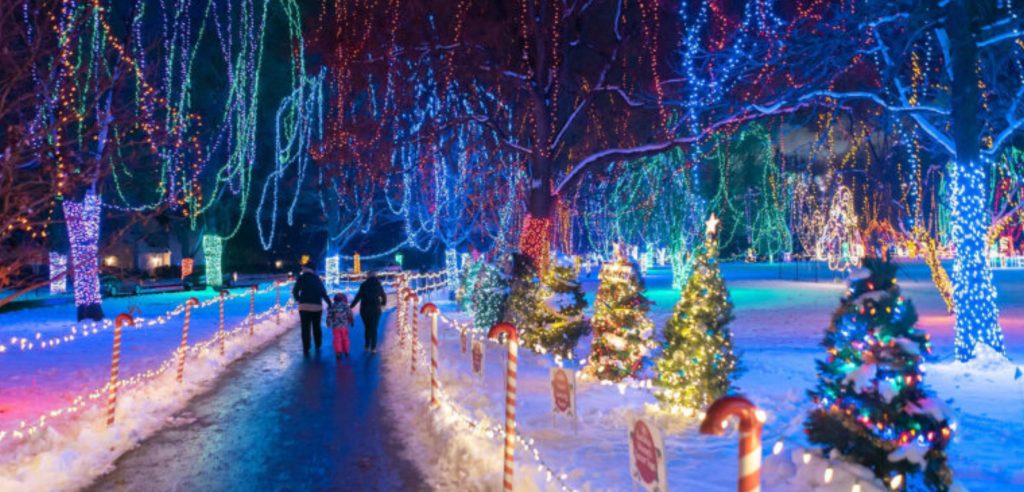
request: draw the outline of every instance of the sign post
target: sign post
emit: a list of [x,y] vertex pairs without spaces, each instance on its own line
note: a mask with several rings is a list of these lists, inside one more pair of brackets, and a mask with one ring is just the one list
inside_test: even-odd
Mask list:
[[570,369],[555,367],[550,368],[550,382],[552,401],[552,407],[553,417],[560,415],[564,416],[572,420],[574,433],[577,432],[576,386],[575,381],[575,372]]
[[483,377],[484,371],[484,367],[485,351],[483,342],[479,340],[473,340],[471,352],[472,370],[474,375]]

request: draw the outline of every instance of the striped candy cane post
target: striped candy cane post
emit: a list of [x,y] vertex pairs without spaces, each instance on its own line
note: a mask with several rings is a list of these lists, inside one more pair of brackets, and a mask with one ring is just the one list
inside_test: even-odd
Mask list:
[[400,347],[404,347],[406,335],[406,311],[404,298],[406,293],[404,288],[402,288],[400,283],[399,288],[397,312],[398,318],[398,328],[400,339],[399,338]]
[[219,298],[219,327],[218,332],[220,355],[223,356],[225,352],[224,318],[224,305],[226,296],[230,293],[226,290],[221,290]]
[[431,388],[431,396],[430,403],[431,407],[436,407],[438,403],[437,395],[439,391],[438,370],[438,318],[439,312],[437,307],[432,303],[426,303],[422,308],[421,312],[431,317],[431,362],[430,366]]
[[739,481],[738,488],[739,492],[760,492],[760,471],[762,456],[761,440],[765,414],[747,399],[741,396],[727,396],[715,401],[709,408],[700,428],[701,433],[715,435],[722,435],[730,417],[736,416],[740,419],[739,474]]
[[506,377],[506,409],[505,432],[504,461],[503,487],[504,491],[509,492],[513,490],[513,476],[514,452],[516,429],[516,418],[515,414],[516,398],[517,363],[518,342],[517,329],[512,325],[504,321],[493,326],[488,333],[488,338],[497,339],[502,334],[506,335],[508,347],[508,355]]
[[183,376],[190,321],[190,312],[192,306],[199,306],[199,301],[194,297],[190,297],[185,304],[185,310],[182,337],[179,348],[179,358],[177,370],[177,382],[180,383],[183,381]]
[[120,314],[115,318],[114,343],[113,341],[112,361],[107,408],[107,423],[108,427],[113,425],[115,418],[120,355],[122,327],[126,324],[130,326],[134,326],[134,321],[131,315],[127,314]]
[[412,374],[416,372],[416,352],[418,320],[417,317],[416,305],[418,302],[418,296],[411,290],[407,290],[406,301],[412,313],[409,325],[410,325],[411,369]]
[[251,290],[250,313],[249,317],[250,325],[250,336],[254,335],[255,327],[255,297],[257,290],[257,286],[253,285],[250,289]]

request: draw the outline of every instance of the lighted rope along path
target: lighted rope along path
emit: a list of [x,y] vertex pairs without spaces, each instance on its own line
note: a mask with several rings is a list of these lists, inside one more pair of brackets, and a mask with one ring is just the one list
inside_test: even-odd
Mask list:
[[[18,427],[0,430],[0,444],[10,437],[19,442],[37,434],[53,420],[81,412],[99,403],[104,395],[113,395],[157,377],[164,373],[168,368],[175,367],[183,372],[185,359],[214,349],[224,341],[238,336],[246,328],[250,329],[258,322],[273,316],[280,310],[280,306],[276,304],[268,310],[245,317],[234,330],[227,332],[217,331],[209,339],[187,346],[187,334],[183,332],[182,343],[158,368],[138,372],[127,379],[117,378],[120,355],[120,330],[115,330],[115,335],[112,365],[112,379],[99,388],[88,390],[70,398],[70,404],[43,412],[38,418],[20,421]],[[232,295],[217,295],[202,303],[191,297],[164,315],[148,319],[138,316],[125,317],[120,315],[113,320],[105,320],[89,331],[90,336],[95,335],[108,328],[115,328],[128,322],[135,328],[162,326],[175,319],[177,315],[221,303],[221,299],[225,300],[251,298],[254,292],[261,294],[271,292],[279,285],[286,286],[288,282],[276,282],[261,290],[253,291],[249,289]],[[117,404],[115,400],[107,403],[111,406]],[[287,310],[293,302],[289,300]],[[46,348],[58,346],[54,343]],[[82,339],[75,337],[69,341]],[[110,409],[111,418],[114,412]]]
[[[506,423],[486,424],[475,418],[468,412],[446,392],[438,375],[436,392],[437,404],[435,410],[444,414],[448,420],[452,420],[480,437],[496,441],[502,445],[502,455],[506,454],[508,439]],[[576,490],[565,482],[568,478],[567,474],[556,471],[541,455],[533,440],[517,430],[512,435],[512,444],[522,451],[524,455],[533,460],[538,471],[544,474],[547,482],[552,483],[561,491],[572,491]],[[487,333],[472,327],[472,323],[462,323],[446,316],[440,310],[437,317],[440,326],[446,326],[459,335],[486,343],[499,344],[497,340],[489,338]],[[429,302],[429,294],[443,289],[447,286],[440,273],[426,279],[428,283],[412,290],[422,301]],[[430,360],[418,345],[416,358],[421,361]],[[417,326],[409,326],[413,339],[416,340]],[[445,368],[439,365],[438,374],[443,374]],[[414,312],[423,308],[414,304]]]
[[[91,321],[72,324],[62,331],[66,334],[45,338],[41,332],[37,332],[32,338],[13,336],[4,342],[0,340],[0,354],[11,353],[15,351],[29,351],[53,348],[66,345],[75,341],[107,331],[114,327],[114,321],[109,318],[101,321]],[[156,317],[135,316],[135,328],[151,327],[164,325],[185,312],[185,302]],[[213,297],[191,307],[193,312],[210,306],[219,302],[218,297]],[[227,301],[250,296],[250,292],[246,290],[226,295],[223,299]],[[275,283],[256,292],[257,295],[268,293],[275,289]],[[289,282],[281,282],[282,287]]]

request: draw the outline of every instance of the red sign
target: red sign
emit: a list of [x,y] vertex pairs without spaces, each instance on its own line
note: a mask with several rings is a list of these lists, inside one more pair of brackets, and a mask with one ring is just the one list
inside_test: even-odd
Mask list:
[[467,336],[465,330],[460,331],[460,339],[461,351],[462,353],[466,353],[467,349]]
[[478,340],[474,340],[472,346],[472,351],[471,355],[472,361],[472,369],[474,374],[481,375],[483,374],[484,348],[483,343]]
[[661,435],[657,428],[641,419],[632,419],[629,434],[630,467],[632,478],[649,491],[668,491],[666,482],[665,459]]
[[571,397],[569,381],[564,372],[564,371],[559,370],[554,372],[552,383],[552,387],[555,406],[558,411],[563,412],[567,411],[571,405]]

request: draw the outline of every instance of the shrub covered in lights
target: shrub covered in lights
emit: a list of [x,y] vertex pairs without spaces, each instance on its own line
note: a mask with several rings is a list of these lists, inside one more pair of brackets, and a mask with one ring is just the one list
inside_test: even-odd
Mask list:
[[593,321],[594,336],[586,372],[602,380],[618,382],[627,377],[635,376],[643,367],[644,362],[655,345],[653,341],[653,325],[647,316],[651,304],[644,295],[645,287],[637,265],[629,260],[617,250],[612,260],[602,266],[599,276],[599,286],[595,301]]
[[483,263],[480,267],[472,294],[472,313],[476,330],[488,330],[495,324],[503,319],[506,304],[510,291],[510,278],[507,272],[509,260],[503,259],[496,265]]
[[929,335],[916,327],[917,317],[913,304],[901,295],[895,278],[896,266],[884,260],[869,258],[864,261],[864,267],[851,272],[849,289],[827,329],[823,343],[829,357],[818,361],[819,381],[810,394],[816,405],[804,425],[810,441],[841,453],[846,457],[872,470],[876,476],[891,483],[896,477],[923,472],[924,483],[932,490],[949,490],[952,480],[945,449],[952,437],[950,423],[941,406],[923,384],[922,360],[931,350]]
[[505,312],[505,320],[516,326],[522,345],[542,353],[552,353],[568,359],[574,358],[573,352],[580,339],[591,331],[583,312],[587,304],[581,287],[577,280],[577,273],[574,262],[562,256],[549,265],[542,278],[538,278],[538,273],[529,255],[517,254],[514,258],[511,292]]
[[460,275],[459,285],[456,291],[456,301],[462,311],[468,312],[472,310],[472,305],[473,293],[483,262],[479,260],[463,262],[463,268]]
[[672,316],[665,324],[663,349],[656,361],[655,395],[669,413],[686,413],[702,409],[729,391],[738,371],[738,360],[733,351],[731,332],[728,325],[733,319],[732,306],[718,262],[718,244],[715,231],[709,230],[704,244],[695,251],[693,268]]

